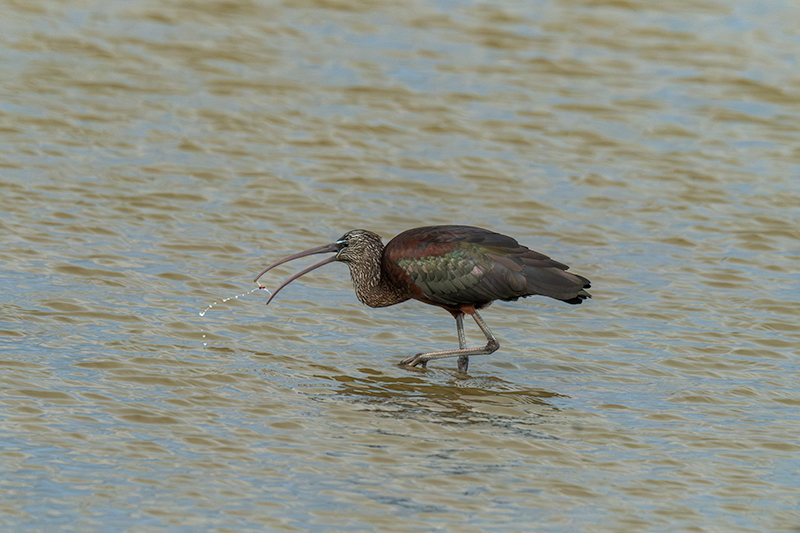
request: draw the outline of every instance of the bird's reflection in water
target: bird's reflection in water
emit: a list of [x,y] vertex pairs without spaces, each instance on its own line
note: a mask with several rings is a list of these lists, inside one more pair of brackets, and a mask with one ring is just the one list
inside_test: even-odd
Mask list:
[[557,414],[559,409],[551,403],[550,399],[567,397],[557,393],[540,389],[521,389],[515,384],[490,375],[464,379],[461,373],[454,371],[437,371],[440,377],[449,376],[438,381],[430,379],[430,375],[423,376],[409,375],[401,376],[385,374],[373,369],[362,368],[358,376],[343,374],[314,375],[319,379],[337,381],[334,398],[338,401],[344,400],[350,403],[360,403],[374,413],[380,413],[393,418],[416,418],[448,424],[488,424],[539,438],[551,438],[537,431],[536,426],[545,419]]

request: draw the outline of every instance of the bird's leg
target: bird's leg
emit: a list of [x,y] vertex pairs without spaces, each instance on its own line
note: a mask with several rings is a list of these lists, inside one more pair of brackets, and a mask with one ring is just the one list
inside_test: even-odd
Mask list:
[[467,348],[465,335],[463,323],[463,313],[459,313],[456,317],[457,332],[459,341],[459,349],[465,349]]
[[[457,334],[459,342],[459,349],[463,350],[467,349],[466,339],[464,331],[463,320],[463,312],[456,315]],[[458,358],[457,364],[459,372],[467,373],[469,364],[469,355],[460,355]]]
[[487,340],[487,344],[485,348],[486,351],[485,354],[490,354],[499,349],[499,343],[492,333],[488,327],[486,323],[478,313],[477,311],[473,311],[473,318],[481,330],[484,334]]
[[[459,343],[459,348],[462,350],[467,349],[466,339],[464,331],[463,320],[464,313],[460,312],[454,313],[457,327],[457,332]],[[460,372],[466,373],[469,365],[469,359],[468,355],[460,355],[458,358],[458,368]],[[424,369],[426,366],[428,361],[420,361],[419,363]]]
[[472,311],[472,315],[478,326],[484,334],[487,340],[486,346],[481,348],[466,348],[466,341],[463,330],[463,318],[460,322],[458,315],[456,318],[459,331],[459,342],[460,348],[456,350],[452,350],[423,353],[404,359],[400,364],[413,366],[424,365],[429,361],[447,357],[459,357],[459,364],[463,357],[467,362],[469,356],[490,354],[496,351],[499,347],[499,343],[477,311]]

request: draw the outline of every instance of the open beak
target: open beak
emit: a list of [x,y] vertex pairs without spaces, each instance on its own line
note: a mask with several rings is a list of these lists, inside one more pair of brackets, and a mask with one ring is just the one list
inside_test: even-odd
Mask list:
[[[343,246],[338,242],[313,248],[294,254],[272,264],[263,270],[253,281],[256,281],[267,272],[276,267],[287,262],[303,257],[316,254],[339,252]],[[314,264],[294,275],[280,285],[272,294],[266,303],[268,305],[281,289],[296,279],[320,267],[333,262],[337,259],[337,254],[324,260]]]

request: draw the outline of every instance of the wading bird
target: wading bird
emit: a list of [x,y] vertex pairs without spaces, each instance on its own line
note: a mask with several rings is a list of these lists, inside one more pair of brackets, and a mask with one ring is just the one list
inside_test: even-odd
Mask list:
[[[591,287],[588,278],[568,272],[568,266],[521,245],[513,238],[478,227],[454,225],[441,225],[415,228],[399,233],[384,248],[380,236],[370,231],[358,229],[347,232],[335,242],[291,255],[267,267],[256,277],[254,282],[274,267],[301,257],[323,253],[336,254],[299,272],[280,285],[268,300],[267,305],[283,287],[312,270],[338,260],[348,265],[356,294],[359,300],[370,307],[386,307],[411,299],[440,307],[450,312],[456,321],[460,349],[415,354],[401,361],[400,365],[425,366],[431,360],[447,357],[458,357],[458,371],[467,372],[470,356],[494,353],[500,346],[478,311],[496,300],[513,301],[525,296],[542,295],[577,305],[592,296],[583,289]],[[463,314],[471,315],[487,339],[486,347],[468,349],[464,332]]]

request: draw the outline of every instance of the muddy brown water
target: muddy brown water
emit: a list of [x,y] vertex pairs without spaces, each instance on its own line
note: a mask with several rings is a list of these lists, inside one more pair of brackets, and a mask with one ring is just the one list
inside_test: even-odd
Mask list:
[[[5,2],[0,27],[0,500],[0,530],[545,531],[796,531],[800,526],[800,307],[800,40],[800,4],[773,1],[360,2],[223,2]],[[263,291],[220,302],[254,288],[250,279],[268,263],[362,226],[389,237],[412,226],[461,222],[496,229],[556,258],[592,280],[594,299],[578,307],[536,298],[494,305],[483,314],[501,343],[500,352],[472,360],[469,379],[458,379],[454,360],[436,361],[426,373],[403,370],[394,363],[415,352],[456,346],[454,322],[447,313],[414,302],[375,311],[357,303],[344,265],[329,266],[288,286],[268,308]],[[273,288],[304,263],[278,268],[260,281]],[[468,338],[477,345],[482,335],[469,323]]]

